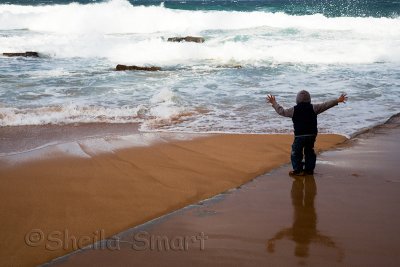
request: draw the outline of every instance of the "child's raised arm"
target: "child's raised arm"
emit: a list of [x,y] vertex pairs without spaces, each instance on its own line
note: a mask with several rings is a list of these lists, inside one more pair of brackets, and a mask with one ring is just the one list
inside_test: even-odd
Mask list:
[[319,114],[334,106],[338,105],[338,103],[346,103],[344,102],[348,100],[347,95],[346,93],[342,93],[339,98],[324,102],[324,103],[317,104],[313,104],[314,113]]
[[267,97],[267,101],[272,104],[272,106],[278,114],[285,117],[289,117],[292,118],[293,116],[294,109],[293,107],[286,109],[285,109],[276,102],[275,96],[268,94]]

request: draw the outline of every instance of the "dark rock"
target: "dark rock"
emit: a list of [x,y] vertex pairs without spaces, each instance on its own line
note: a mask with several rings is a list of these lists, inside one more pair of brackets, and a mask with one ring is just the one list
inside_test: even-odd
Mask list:
[[159,71],[162,69],[159,67],[154,67],[156,66],[149,67],[131,66],[124,65],[118,64],[116,67],[116,71],[134,70],[151,71]]
[[232,68],[239,69],[243,68],[242,65],[232,65],[226,64],[228,65],[218,65],[217,68]]
[[3,53],[3,56],[14,57],[39,57],[39,53],[37,52],[27,51],[29,52],[17,53]]
[[176,37],[168,38],[167,41],[172,42],[183,42],[181,41],[190,42],[202,43],[206,40],[202,37],[199,37],[188,36],[184,37]]

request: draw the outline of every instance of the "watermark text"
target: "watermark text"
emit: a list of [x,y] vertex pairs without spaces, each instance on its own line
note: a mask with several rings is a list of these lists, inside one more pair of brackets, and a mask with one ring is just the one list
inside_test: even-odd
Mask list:
[[104,229],[97,230],[89,234],[83,235],[71,234],[68,229],[45,232],[40,229],[31,229],[24,237],[25,244],[30,247],[43,247],[47,250],[51,251],[62,250],[75,250],[84,248],[89,246],[94,249],[120,250],[122,245],[125,248],[129,248],[135,251],[143,251],[147,250],[156,251],[187,251],[191,249],[205,250],[205,241],[209,238],[202,232],[191,235],[177,235],[171,236],[155,234],[152,234],[146,231],[140,231],[132,234],[128,237],[121,238],[117,236],[106,239],[106,234]]

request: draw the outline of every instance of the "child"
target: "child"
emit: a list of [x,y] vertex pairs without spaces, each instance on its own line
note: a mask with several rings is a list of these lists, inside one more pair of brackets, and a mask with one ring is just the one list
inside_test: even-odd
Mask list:
[[[292,118],[295,137],[292,146],[291,159],[293,170],[288,174],[292,176],[298,176],[306,174],[313,175],[316,162],[316,155],[314,151],[314,144],[318,132],[317,127],[317,115],[334,106],[347,100],[346,94],[342,94],[339,98],[319,104],[311,104],[311,96],[305,89],[297,93],[296,102],[297,105],[288,109],[285,109],[277,103],[274,96],[270,95],[266,96],[268,101],[279,115]],[[302,162],[303,156],[303,151],[304,149],[305,162],[304,167]]]

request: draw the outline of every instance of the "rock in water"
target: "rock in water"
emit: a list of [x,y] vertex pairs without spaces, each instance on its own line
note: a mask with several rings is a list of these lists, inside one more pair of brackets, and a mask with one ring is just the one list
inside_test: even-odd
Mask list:
[[39,57],[39,53],[38,52],[26,51],[28,52],[18,53],[3,53],[3,56],[14,57]]
[[232,68],[239,69],[243,68],[242,65],[236,64],[238,65],[231,65],[228,64],[224,65],[218,65],[217,68]]
[[181,41],[190,42],[202,43],[206,40],[202,37],[199,37],[188,36],[184,37],[176,37],[168,38],[167,41],[172,42],[183,42]]
[[130,66],[118,64],[116,67],[116,71],[134,70],[151,71],[159,71],[162,69],[159,67],[154,67],[156,66],[148,67],[134,66]]

